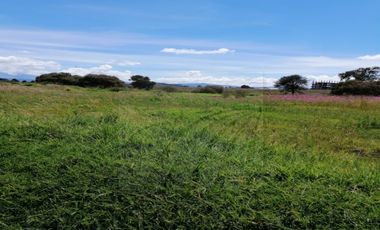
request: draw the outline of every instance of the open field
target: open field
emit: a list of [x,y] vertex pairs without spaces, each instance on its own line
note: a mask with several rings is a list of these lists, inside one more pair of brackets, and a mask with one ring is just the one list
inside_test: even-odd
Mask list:
[[247,97],[238,98],[207,94],[133,90],[117,91],[50,85],[34,85],[0,84],[0,228],[134,228],[172,229],[219,228],[353,228],[377,229],[380,223],[380,98],[342,98],[317,95],[310,99],[310,94],[291,101],[288,96],[262,95],[258,91]]

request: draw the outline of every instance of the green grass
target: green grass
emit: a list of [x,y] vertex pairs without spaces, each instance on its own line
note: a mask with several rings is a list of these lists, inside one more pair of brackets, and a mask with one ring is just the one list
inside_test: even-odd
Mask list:
[[337,102],[310,104],[300,102],[264,101],[261,95],[242,98],[224,98],[220,95],[211,95],[188,93],[168,93],[157,91],[113,91],[59,86],[30,86],[2,84],[0,88],[0,228],[83,228],[87,229],[102,228],[120,229],[137,228],[165,229],[224,228],[347,228],[377,229],[380,223],[380,166],[378,158],[380,151],[380,131],[378,126],[380,110],[380,102],[341,104]]

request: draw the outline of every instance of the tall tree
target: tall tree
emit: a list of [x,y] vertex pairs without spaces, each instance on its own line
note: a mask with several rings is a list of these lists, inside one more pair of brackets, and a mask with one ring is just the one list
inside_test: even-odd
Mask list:
[[150,80],[150,78],[145,76],[137,75],[133,75],[130,80],[133,82],[131,84],[134,88],[143,89],[149,90],[153,88],[156,83]]
[[278,88],[285,92],[290,92],[293,94],[302,90],[306,89],[307,81],[307,79],[299,75],[291,75],[289,76],[285,76],[280,79],[276,82],[274,86],[277,88]]
[[354,70],[349,71],[342,73],[339,74],[339,78],[340,77],[342,81],[354,80],[361,81],[369,81],[378,80],[380,76],[380,67],[368,67],[366,68],[361,68]]

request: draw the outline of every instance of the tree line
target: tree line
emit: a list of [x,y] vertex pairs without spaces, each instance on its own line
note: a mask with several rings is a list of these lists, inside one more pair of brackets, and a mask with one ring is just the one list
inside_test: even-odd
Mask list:
[[[339,74],[341,81],[332,87],[331,94],[336,95],[369,95],[380,96],[380,67],[368,67],[348,71]],[[129,86],[117,77],[103,74],[90,74],[83,76],[73,75],[69,73],[50,73],[38,76],[35,81],[39,83],[49,83],[67,85],[74,85],[84,87],[115,88],[121,88]],[[284,92],[294,94],[306,89],[308,81],[305,77],[296,74],[294,75],[284,76],[275,82],[274,86]],[[151,90],[154,87],[156,83],[146,76],[139,75],[135,75],[130,78],[132,88]],[[223,93],[223,87],[211,86],[206,86],[196,90],[196,92],[203,93]],[[242,85],[241,88],[246,89],[251,88],[247,85]]]
[[[366,68],[361,68],[341,73],[339,75],[341,81],[332,87],[331,94],[336,95],[365,95],[380,96],[380,67],[368,67]],[[276,82],[274,86],[279,89],[286,93],[290,92],[290,93],[294,94],[301,91],[301,90],[305,90],[308,82],[306,78],[299,75],[291,75],[289,76],[285,76],[281,78]]]
[[[38,83],[48,83],[52,84],[73,85],[83,87],[88,87],[111,88],[122,88],[127,87],[127,84],[119,79],[118,77],[102,74],[90,74],[83,76],[74,75],[67,73],[62,72],[60,73],[53,73],[43,74],[37,77],[35,81]],[[142,89],[146,89],[148,90],[153,88],[156,83],[151,81],[149,77],[138,75],[133,75],[130,80],[132,81],[131,86],[135,88]]]

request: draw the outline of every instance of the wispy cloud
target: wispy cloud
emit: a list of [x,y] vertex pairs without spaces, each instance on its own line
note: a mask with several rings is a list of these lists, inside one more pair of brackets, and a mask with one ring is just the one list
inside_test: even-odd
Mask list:
[[105,31],[101,32],[84,32],[76,31],[54,30],[33,29],[27,28],[23,29],[1,28],[0,26],[0,43],[6,45],[20,46],[22,45],[27,46],[51,48],[82,49],[87,49],[98,50],[117,47],[119,48],[130,45],[134,46],[139,45],[146,47],[148,45],[163,48],[161,47],[176,46],[188,46],[205,48],[218,46],[223,47],[227,44],[243,48],[244,47],[249,47],[249,44],[231,43],[227,43],[222,41],[195,39],[182,39],[159,37],[149,36],[144,34],[130,33],[122,33]]
[[380,61],[380,54],[376,54],[378,55],[367,55],[358,57],[358,59],[363,60],[369,60],[376,61]]
[[227,48],[222,48],[214,50],[204,50],[186,49],[167,48],[165,48],[161,50],[162,53],[166,53],[181,54],[197,55],[201,55],[220,54],[225,54],[230,53],[235,51]]

